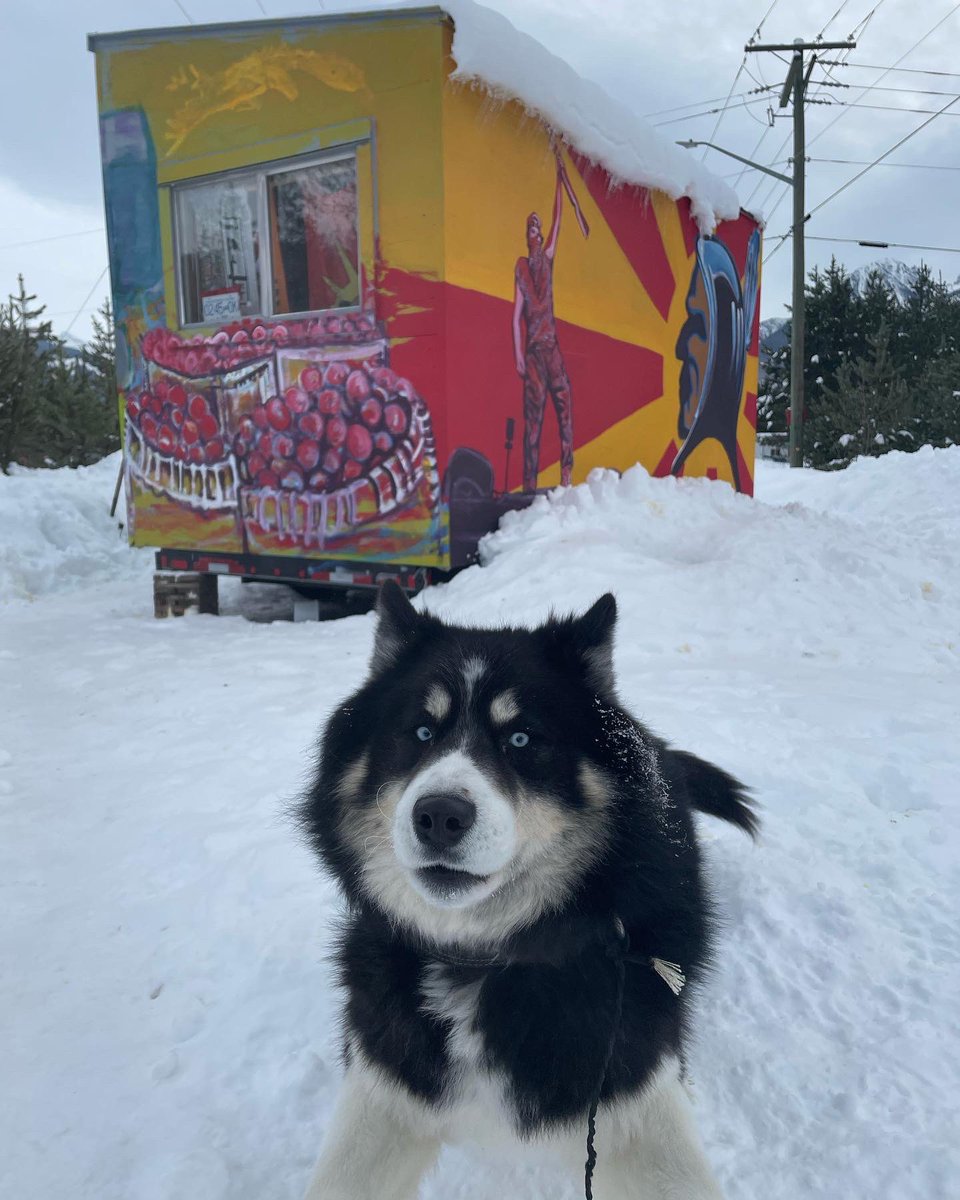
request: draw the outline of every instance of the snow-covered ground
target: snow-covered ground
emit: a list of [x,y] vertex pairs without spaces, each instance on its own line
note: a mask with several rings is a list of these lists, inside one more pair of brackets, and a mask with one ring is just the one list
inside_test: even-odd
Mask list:
[[[514,517],[488,545],[488,563],[427,596],[431,609],[484,622],[533,620],[552,605],[567,611],[615,589],[622,611],[617,653],[624,697],[655,729],[732,770],[754,786],[765,816],[759,845],[704,819],[702,827],[727,925],[719,969],[704,1001],[692,1066],[703,1138],[731,1199],[947,1200],[960,1194],[960,1039],[957,1028],[960,737],[960,448],[863,462],[832,476],[760,464],[756,502],[713,482],[602,477]],[[250,594],[229,593],[226,616],[153,620],[149,553],[126,551],[107,515],[116,463],[84,471],[0,476],[0,773],[0,1196],[26,1200],[297,1200],[337,1092],[336,999],[325,957],[337,896],[298,841],[286,812],[307,775],[315,732],[333,704],[363,677],[373,617],[314,624],[249,621]],[[450,1149],[424,1190],[426,1200],[573,1200],[578,1193],[536,1170],[493,1163]]]

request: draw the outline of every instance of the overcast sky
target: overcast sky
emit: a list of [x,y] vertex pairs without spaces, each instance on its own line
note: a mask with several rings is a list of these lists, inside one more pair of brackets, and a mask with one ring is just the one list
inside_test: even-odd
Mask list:
[[[86,33],[161,26],[194,23],[250,20],[391,5],[344,0],[290,6],[281,0],[70,0],[0,0],[0,50],[6,103],[0,138],[0,296],[14,290],[18,271],[40,298],[58,331],[88,337],[90,315],[108,293],[93,61],[84,44]],[[777,112],[777,93],[760,98],[742,93],[782,81],[787,65],[770,54],[750,55],[733,88],[734,104],[754,103],[726,111],[714,136],[717,115],[694,115],[723,105],[743,59],[743,48],[770,7],[770,0],[688,4],[645,0],[488,0],[514,22],[641,114],[650,114],[666,137],[707,139],[788,173],[790,121],[781,117],[768,127],[767,105]],[[951,0],[777,0],[763,24],[761,41],[791,42],[795,38],[839,40],[857,29],[859,42],[846,67],[831,67],[833,81],[857,87],[814,87],[828,75],[815,69],[810,96],[833,103],[808,108],[808,212],[863,167],[824,159],[868,162],[882,154],[960,92],[960,45],[960,5]],[[813,216],[807,227],[808,236],[866,239],[960,248],[960,101],[890,156],[889,162],[922,166],[877,166]],[[790,242],[770,254],[790,222],[791,202],[777,182],[749,171],[736,183],[742,204],[768,217],[761,316],[784,315],[790,287]],[[900,249],[885,251],[807,240],[808,267],[836,256],[852,268],[886,255],[914,263],[924,259],[951,281],[960,275],[960,254]],[[709,165],[734,183],[738,166],[731,160],[710,152]],[[927,69],[942,74],[915,74],[899,69],[879,77],[909,50],[900,68]]]

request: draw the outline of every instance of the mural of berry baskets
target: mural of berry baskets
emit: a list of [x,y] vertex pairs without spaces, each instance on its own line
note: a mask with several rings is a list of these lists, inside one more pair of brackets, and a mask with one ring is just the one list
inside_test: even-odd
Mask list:
[[288,384],[281,397],[272,398],[242,419],[233,445],[240,479],[240,514],[248,548],[262,552],[323,550],[338,538],[418,500],[431,512],[437,501],[439,486],[435,447],[427,408],[411,384],[385,365],[385,344],[379,352],[364,356],[361,349],[332,348],[327,352],[312,348],[281,353],[277,370]]
[[436,456],[428,409],[411,384],[388,367],[388,342],[372,317],[362,313],[330,314],[306,321],[271,324],[248,321],[229,326],[210,337],[182,338],[163,326],[149,331],[142,339],[147,387],[127,396],[127,460],[130,479],[197,512],[233,511],[245,548],[279,552],[322,550],[333,540],[419,499],[432,511],[440,492]]
[[199,337],[186,342],[162,326],[147,332],[141,341],[146,368],[146,388],[127,397],[127,460],[131,475],[148,488],[199,511],[237,508],[237,472],[231,442],[241,415],[276,391],[276,367],[273,343],[266,328],[224,330],[208,340]]

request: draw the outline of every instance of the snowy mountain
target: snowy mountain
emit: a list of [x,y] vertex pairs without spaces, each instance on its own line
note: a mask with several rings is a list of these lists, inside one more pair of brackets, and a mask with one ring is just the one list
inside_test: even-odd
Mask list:
[[[62,343],[63,347],[63,354],[66,359],[78,359],[82,357],[84,347],[84,343],[72,335],[68,335],[59,339]],[[57,344],[56,342],[41,339],[38,344],[40,350],[44,351],[55,348]]]
[[772,353],[787,344],[789,338],[788,334],[789,318],[785,317],[767,318],[760,322],[760,339],[761,351],[765,348],[768,354]]
[[[868,276],[875,269],[879,271],[884,281],[902,305],[906,303],[913,294],[919,267],[897,260],[886,259],[858,268],[850,272],[850,278],[857,292],[862,295],[865,289]],[[960,277],[949,286],[952,293],[960,293]]]
[[790,317],[775,317],[762,320],[759,327],[759,379],[761,384],[765,380],[767,366],[773,353],[787,345],[789,341],[789,333]]
[[[703,989],[691,1061],[700,1129],[725,1193],[732,1199],[942,1200],[957,1195],[960,1038],[948,1001],[959,993],[960,934],[950,906],[960,854],[957,812],[960,592],[956,499],[960,485],[960,449],[926,449],[823,473],[758,464],[756,501],[708,479],[652,479],[639,467],[540,498],[485,544],[485,560],[417,601],[439,614],[481,624],[522,623],[584,607],[610,587],[621,602],[616,655],[622,698],[662,735],[725,766],[753,786],[764,820],[757,845],[707,818],[700,822],[724,928],[716,969]],[[327,960],[341,902],[284,814],[304,782],[318,725],[364,676],[375,623],[370,615],[309,625],[244,619],[251,585],[225,581],[222,616],[153,620],[151,551],[127,548],[108,513],[117,459],[86,469],[0,474],[0,695],[0,860],[2,880],[0,1024],[5,1030],[5,1152],[0,1158],[0,1195],[23,1200],[299,1200],[341,1079],[337,982]],[[582,1200],[584,1190],[538,1168],[448,1147],[420,1200]]]

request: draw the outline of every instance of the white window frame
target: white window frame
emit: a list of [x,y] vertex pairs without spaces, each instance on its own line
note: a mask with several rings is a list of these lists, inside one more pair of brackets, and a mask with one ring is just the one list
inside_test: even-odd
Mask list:
[[338,145],[326,151],[282,159],[241,168],[212,173],[171,184],[171,206],[172,236],[179,328],[194,330],[212,327],[210,321],[186,322],[186,298],[181,268],[180,197],[192,190],[223,181],[257,180],[257,218],[260,235],[259,279],[260,311],[243,315],[242,320],[285,318],[302,319],[328,312],[349,313],[362,310],[363,296],[359,294],[357,305],[279,313],[273,310],[273,239],[269,221],[268,179],[283,174],[302,170],[316,165],[349,160],[353,161],[357,183],[356,254],[358,276],[362,281],[362,271],[360,170],[358,152],[363,145],[369,144],[367,139]]

